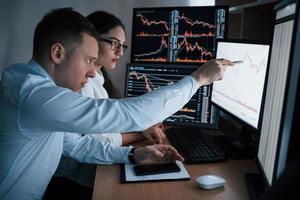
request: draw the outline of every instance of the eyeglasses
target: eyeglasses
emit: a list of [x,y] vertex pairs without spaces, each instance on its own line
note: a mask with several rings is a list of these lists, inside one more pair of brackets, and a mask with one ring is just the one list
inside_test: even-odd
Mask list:
[[128,47],[126,44],[122,44],[119,42],[115,40],[103,38],[99,38],[100,41],[103,41],[108,43],[112,45],[111,46],[112,50],[116,52],[116,51],[120,51],[121,47],[123,48],[123,52],[127,52],[126,51]]

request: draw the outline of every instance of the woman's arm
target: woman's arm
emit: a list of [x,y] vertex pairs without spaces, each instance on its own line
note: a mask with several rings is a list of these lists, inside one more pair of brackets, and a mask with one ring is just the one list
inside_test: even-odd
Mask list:
[[142,133],[140,132],[129,132],[127,133],[123,133],[121,134],[122,138],[122,145],[127,145],[134,142],[140,141],[146,139]]
[[159,123],[141,132],[133,132],[120,134],[122,135],[122,145],[126,145],[131,143],[145,139],[151,140],[150,141],[154,144],[163,144],[165,140],[166,137],[164,131],[164,127],[162,123]]

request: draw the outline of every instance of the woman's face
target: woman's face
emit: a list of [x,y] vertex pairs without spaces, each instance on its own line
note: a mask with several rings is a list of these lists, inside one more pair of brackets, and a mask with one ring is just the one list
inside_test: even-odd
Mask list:
[[111,70],[115,68],[117,63],[124,52],[125,40],[125,33],[122,27],[121,26],[117,26],[106,33],[101,35],[101,39],[99,41],[99,55],[97,60],[96,63],[99,68],[103,66],[108,70]]

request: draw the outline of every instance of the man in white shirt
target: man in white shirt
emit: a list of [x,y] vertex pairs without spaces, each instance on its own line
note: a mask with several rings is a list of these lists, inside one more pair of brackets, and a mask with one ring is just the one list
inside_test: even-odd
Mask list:
[[[47,14],[35,29],[34,40],[33,57],[28,64],[16,64],[9,67],[2,74],[0,89],[0,199],[41,199],[48,184],[58,165],[63,149],[63,142],[67,145],[69,141],[72,146],[64,148],[64,154],[83,162],[96,164],[108,160],[114,163],[122,163],[135,162],[140,164],[165,162],[172,160],[184,160],[174,148],[168,145],[155,145],[133,149],[132,147],[121,147],[114,149],[109,145],[105,146],[99,141],[92,137],[83,137],[79,141],[75,133],[90,134],[109,132],[116,132],[139,131],[161,121],[181,108],[193,95],[198,88],[221,78],[226,65],[233,65],[229,60],[212,60],[197,70],[190,76],[184,78],[173,86],[165,87],[137,98],[116,100],[110,99],[94,99],[82,96],[79,92],[89,78],[95,76],[94,63],[98,55],[97,34],[86,18],[76,12],[69,9],[57,9]],[[110,151],[113,156],[103,157],[103,151]]]

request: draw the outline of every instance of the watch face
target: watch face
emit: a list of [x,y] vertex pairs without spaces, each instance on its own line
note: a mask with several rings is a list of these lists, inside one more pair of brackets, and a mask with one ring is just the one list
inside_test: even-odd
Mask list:
[[129,154],[132,154],[133,155],[135,151],[136,148],[134,147],[130,150]]
[[128,161],[129,159],[130,163],[135,164],[137,164],[134,158],[134,155],[133,157],[136,148],[133,147],[130,151],[128,155]]

